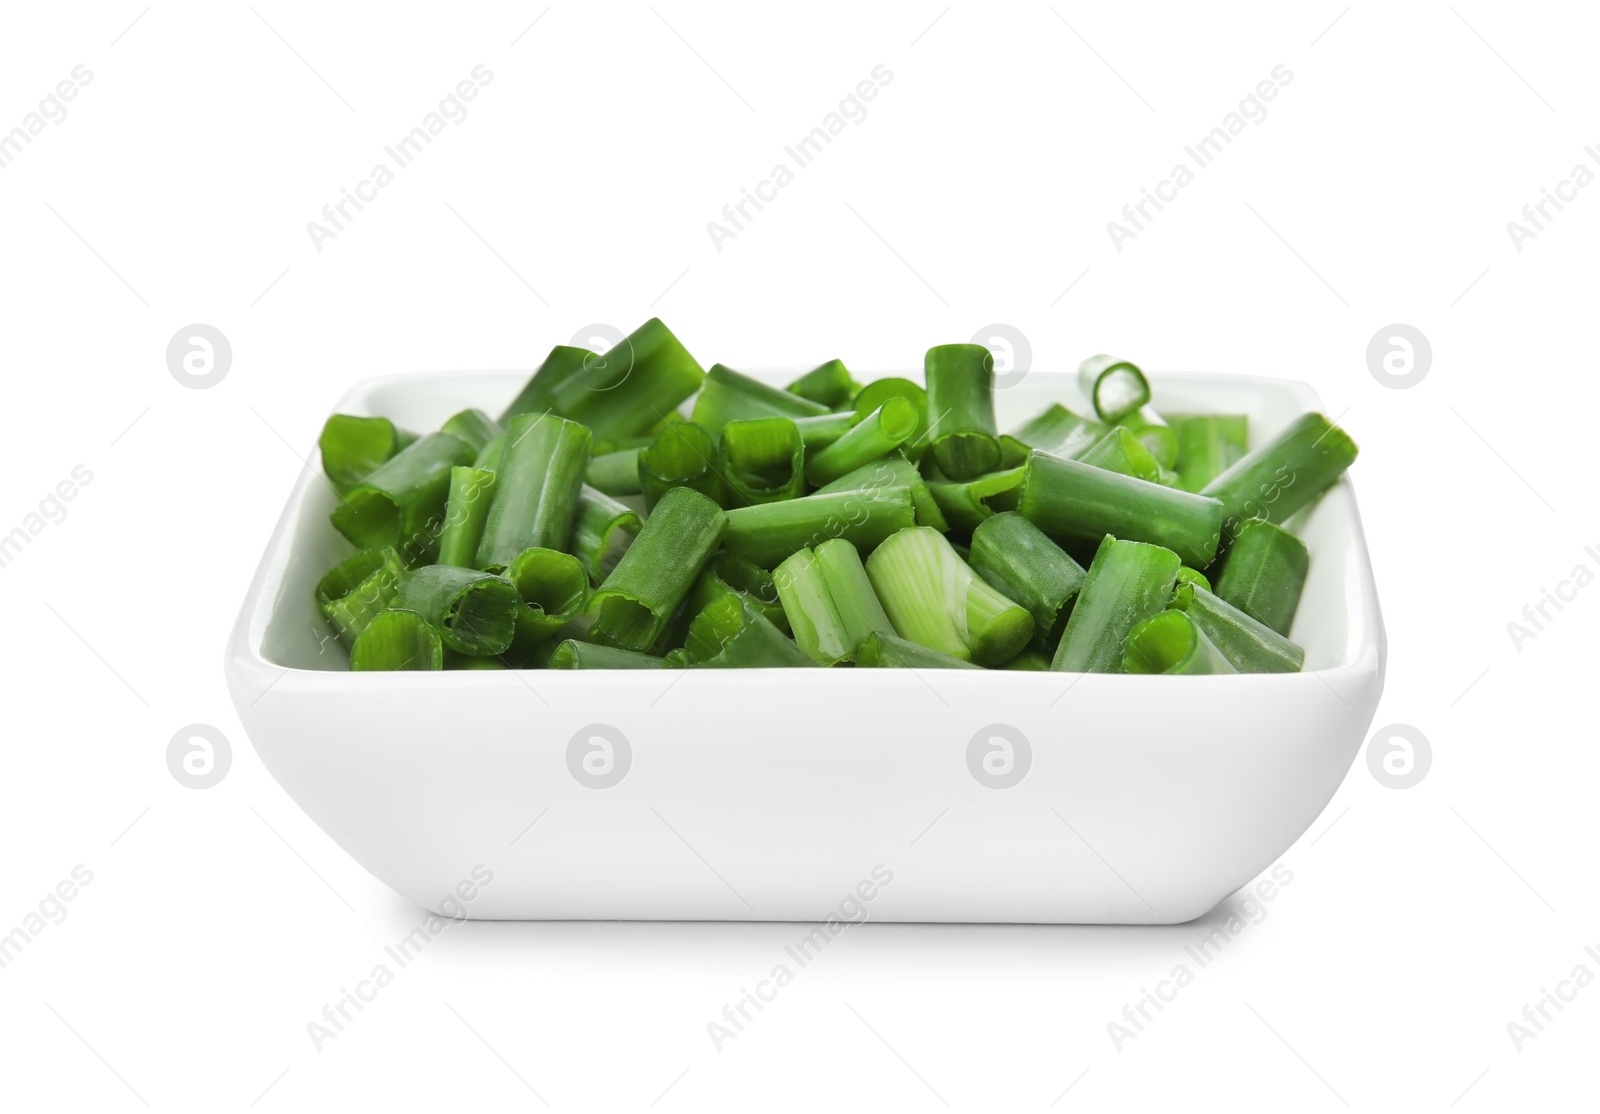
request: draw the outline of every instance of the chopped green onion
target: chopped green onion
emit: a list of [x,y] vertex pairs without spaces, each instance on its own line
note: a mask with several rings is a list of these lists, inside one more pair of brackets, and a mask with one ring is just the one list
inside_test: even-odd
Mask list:
[[811,666],[813,662],[798,645],[752,607],[742,595],[727,595],[712,602],[690,624],[683,652],[685,663],[693,667],[728,668],[780,667]]
[[929,528],[906,527],[886,540],[873,553],[865,565],[872,585],[898,635],[921,645],[982,665],[999,665],[1020,651],[1033,634],[1033,620],[1028,611],[979,578],[961,558],[943,535]]
[[1027,422],[1001,437],[1002,467],[1015,467],[1024,464],[1031,449],[1040,449],[1062,457],[1076,458],[1113,428],[1104,423],[1077,415],[1061,404],[1055,403]]
[[1247,452],[1248,420],[1247,415],[1171,415],[1168,419],[1177,443],[1177,468],[1180,478],[1178,486],[1185,490],[1199,492]]
[[888,377],[868,382],[856,394],[852,404],[857,421],[863,419],[883,405],[890,398],[899,397],[911,402],[918,415],[918,424],[912,436],[905,445],[904,452],[913,463],[918,462],[929,447],[929,425],[928,396],[922,386],[904,378]]
[[796,643],[810,659],[820,665],[832,665],[853,656],[855,645],[850,639],[812,549],[801,549],[784,560],[773,572],[773,579]]
[[1161,465],[1135,433],[1126,427],[1118,426],[1112,428],[1100,439],[1073,458],[1083,463],[1153,483],[1159,483],[1163,473]]
[[1211,593],[1189,585],[1181,585],[1173,595],[1170,606],[1187,614],[1240,673],[1291,673],[1300,671],[1304,663],[1305,651],[1300,646]]
[[445,646],[462,653],[478,656],[500,654],[510,647],[520,604],[516,587],[504,577],[454,566],[432,565],[412,570],[400,579],[392,607],[415,612],[438,629]]
[[993,410],[993,356],[984,346],[975,344],[949,344],[932,347],[925,354],[925,383],[933,433],[932,452],[942,472],[954,481],[966,481],[1000,466],[1000,449]]
[[504,450],[505,437],[503,433],[490,440],[478,453],[472,466],[477,469],[494,472],[499,470],[499,463]]
[[1030,455],[1017,509],[1058,542],[1093,543],[1109,534],[1125,540],[1145,542],[1174,550],[1185,562],[1202,569],[1215,558],[1224,507],[1217,500],[1125,476],[1076,461],[1063,460],[1037,450]]
[[479,409],[466,409],[452,416],[441,427],[441,431],[456,437],[471,447],[475,455],[481,453],[498,437],[504,435],[501,427]]
[[843,437],[858,421],[857,415],[852,411],[846,410],[824,414],[791,419],[799,430],[808,453],[819,452]]
[[1136,625],[1163,610],[1171,597],[1181,563],[1177,554],[1159,546],[1105,536],[1095,553],[1052,661],[1053,671],[1117,673],[1122,671],[1127,636]]
[[556,386],[580,372],[588,361],[599,359],[594,352],[582,348],[558,345],[553,348],[520,392],[500,415],[498,423],[507,428],[514,419],[526,414],[535,414],[550,411],[554,405],[554,390]]
[[496,480],[496,472],[472,467],[458,466],[451,469],[449,492],[439,542],[437,563],[476,569],[476,561]]
[[586,484],[580,487],[571,547],[593,583],[598,584],[610,573],[633,537],[637,535],[642,525],[641,517],[628,506]]
[[821,543],[812,550],[818,569],[843,625],[848,643],[852,650],[872,633],[894,634],[894,628],[872,586],[858,550],[852,543],[841,537]]
[[879,632],[868,637],[857,648],[856,667],[875,668],[926,668],[981,669],[970,662],[891,634]]
[[475,452],[455,436],[440,432],[419,439],[364,478],[357,486],[346,492],[330,517],[333,524],[344,536],[359,547],[394,546],[409,563],[428,561],[437,550],[437,535],[447,499],[452,467],[470,464]]
[[1228,551],[1214,592],[1217,596],[1283,636],[1289,633],[1309,568],[1309,554],[1303,540],[1269,522],[1251,520],[1244,523]]
[[764,567],[773,567],[794,552],[837,537],[848,540],[864,551],[870,551],[889,535],[914,523],[915,515],[910,488],[900,485],[814,494],[797,499],[733,509],[727,513],[726,551]]
[[679,611],[679,621],[685,629],[689,622],[714,601],[726,595],[740,595],[746,598],[754,609],[787,634],[789,630],[788,621],[771,572],[742,558],[724,552],[713,558],[700,573]]
[[313,594],[319,609],[332,625],[345,645],[350,646],[377,614],[389,607],[401,576],[406,572],[404,563],[392,547],[385,546],[357,551],[337,564],[318,581]]
[[1186,565],[1179,568],[1176,585],[1189,584],[1207,591],[1212,591],[1212,586],[1204,574]]
[[1032,646],[1046,654],[1053,652],[1066,625],[1071,606],[1085,579],[1085,570],[1027,518],[1010,511],[986,519],[973,533],[968,562],[982,578],[1008,597],[1025,607],[1034,618]]
[[1079,365],[1079,383],[1084,395],[1090,399],[1100,420],[1113,425],[1150,402],[1151,394],[1148,382],[1142,371],[1132,363],[1104,354],[1089,357]]
[[910,487],[915,513],[915,525],[932,527],[945,533],[949,526],[925,479],[917,467],[902,454],[893,454],[888,457],[868,464],[816,490],[813,494],[829,494],[845,491],[873,490],[897,486]]
[[566,549],[571,536],[579,492],[590,457],[591,433],[584,425],[548,414],[529,414],[516,418],[509,429],[476,562],[479,568],[494,571],[505,569],[517,555],[530,548]]
[[1158,412],[1148,404],[1135,412],[1124,417],[1120,424],[1133,432],[1163,470],[1172,469],[1176,462],[1178,446],[1175,433]]
[[837,440],[808,459],[805,465],[805,476],[813,485],[822,486],[837,480],[874,461],[885,457],[907,441],[915,433],[918,417],[914,405],[902,397],[891,397]]
[[602,355],[585,359],[577,372],[552,387],[551,409],[557,414],[590,427],[596,442],[612,441],[646,433],[699,389],[706,376],[699,364],[659,318],[651,318]]
[[583,612],[589,594],[589,577],[581,562],[571,554],[534,546],[513,559],[505,576],[515,587],[520,603],[515,614],[515,632],[513,644],[519,655],[526,655]]
[[724,485],[715,463],[718,453],[715,440],[707,430],[695,423],[675,422],[666,425],[649,446],[639,452],[637,458],[637,477],[647,508],[652,508],[672,489],[679,487],[690,488],[720,504],[725,501]]
[[319,446],[324,473],[337,489],[343,491],[355,485],[415,440],[417,435],[399,429],[387,418],[334,414],[328,418],[319,438]]
[[1134,674],[1230,674],[1238,671],[1185,612],[1177,610],[1165,610],[1136,625],[1128,635],[1123,663],[1124,672]]
[[[642,652],[648,650],[656,641],[721,540],[730,517],[715,502],[691,488],[675,488],[666,492],[621,560],[591,599],[590,609],[595,621],[589,632],[590,640]],[[778,502],[767,507],[792,505]]]
[[671,664],[664,658],[613,647],[567,639],[556,645],[545,668],[556,669],[651,669],[668,668]]
[[639,459],[642,450],[638,448],[630,448],[593,456],[586,471],[586,482],[596,489],[612,496],[640,494],[643,490],[640,476]]
[[938,474],[930,475],[927,480],[928,489],[947,522],[951,532],[960,537],[968,537],[982,523],[995,514],[1016,509],[1022,483],[1026,475],[1026,468],[1020,466],[1003,471],[993,472],[963,483],[951,481]]
[[443,668],[444,651],[440,632],[415,611],[392,609],[383,611],[374,617],[355,641],[350,653],[350,669],[354,671],[438,670]]
[[789,392],[834,410],[848,404],[859,388],[841,360],[833,359],[804,374],[787,387]]
[[719,434],[728,422],[768,417],[784,417],[795,418],[826,414],[829,408],[821,404],[764,383],[721,364],[715,364],[709,371],[693,409],[691,420],[713,434]]
[[1220,500],[1224,507],[1226,535],[1231,541],[1245,520],[1256,519],[1279,523],[1296,511],[1312,502],[1337,481],[1358,455],[1358,449],[1347,433],[1319,412],[1301,414],[1267,443],[1243,457],[1204,487],[1202,494]]
[[734,420],[723,427],[721,439],[722,479],[734,496],[733,502],[751,505],[798,497],[803,492],[805,481],[805,448],[800,431],[794,421],[785,417]]

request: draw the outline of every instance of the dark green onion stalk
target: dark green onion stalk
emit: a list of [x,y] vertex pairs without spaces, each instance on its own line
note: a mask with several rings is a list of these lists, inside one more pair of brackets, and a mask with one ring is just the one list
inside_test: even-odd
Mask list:
[[805,466],[806,477],[813,485],[824,486],[872,462],[888,456],[914,435],[918,419],[914,404],[903,398],[895,397],[886,400],[883,405],[853,426],[837,440],[808,459]]
[[815,546],[833,538],[844,538],[863,551],[870,551],[891,534],[913,524],[915,515],[910,488],[903,485],[814,494],[797,499],[732,509],[727,514],[727,529],[724,542],[728,552],[764,567],[773,567],[799,549]]
[[579,492],[589,462],[591,435],[586,426],[547,414],[520,416],[509,429],[476,562],[479,569],[502,571],[519,554],[528,548],[566,549],[570,541]]
[[800,647],[757,611],[741,595],[728,595],[714,601],[693,620],[688,630],[683,653],[686,664],[692,667],[728,668],[791,667],[810,666],[814,664]]
[[1181,563],[1177,554],[1166,548],[1134,541],[1120,540],[1108,535],[1103,539],[1086,574],[1051,664],[1054,671],[1115,673],[1123,671],[1126,637],[1137,624],[1164,610],[1172,595]]
[[799,430],[808,454],[820,452],[848,433],[858,420],[857,416],[851,409],[824,414],[791,419]]
[[448,495],[452,467],[470,465],[475,454],[470,446],[450,434],[436,432],[416,441],[380,466],[344,495],[330,517],[335,528],[358,547],[393,546],[410,564],[430,561],[437,552],[438,534]]
[[513,419],[526,414],[537,414],[551,410],[554,405],[554,390],[557,385],[583,370],[587,362],[598,358],[595,353],[583,348],[557,345],[553,348],[522,389],[500,416],[499,421],[502,426],[509,426]]
[[1063,405],[1055,402],[1028,422],[1001,436],[1002,468],[1021,466],[1033,449],[1040,449],[1061,457],[1076,458],[1108,433],[1113,427],[1092,419],[1076,415]]
[[669,490],[679,487],[690,488],[720,504],[729,497],[717,466],[718,448],[713,436],[697,424],[673,421],[664,427],[649,446],[639,452],[637,463],[639,483],[647,508],[652,508]]
[[496,472],[472,467],[456,467],[451,470],[449,493],[439,541],[437,563],[474,568],[485,525],[496,479]]
[[586,471],[586,482],[597,490],[612,496],[637,495],[643,491],[639,463],[642,448],[630,448],[593,456]]
[[962,483],[950,481],[937,472],[927,477],[927,487],[948,525],[949,531],[959,538],[969,537],[978,526],[995,514],[1016,508],[1026,470],[1025,466],[990,473]]
[[398,428],[387,418],[334,414],[328,418],[319,438],[319,446],[324,472],[338,491],[346,491],[417,439],[416,435]]
[[1079,365],[1079,383],[1084,395],[1090,399],[1101,421],[1114,425],[1150,402],[1151,394],[1148,382],[1143,372],[1132,363],[1104,354],[1089,357]]
[[722,479],[732,494],[730,505],[752,505],[799,497],[805,486],[805,446],[796,423],[785,416],[731,421],[722,430],[721,441]]
[[1033,620],[1029,612],[976,575],[942,534],[928,528],[906,528],[889,538],[874,551],[865,565],[872,585],[898,635],[919,644],[987,667],[1001,664],[1025,647],[1033,633]]
[[719,434],[728,422],[769,417],[797,418],[827,414],[828,407],[782,389],[774,387],[717,363],[709,371],[692,411],[691,420],[712,434]]
[[[714,501],[689,488],[675,488],[666,492],[621,560],[591,599],[590,612],[595,619],[588,636],[593,641],[643,653],[653,646],[721,540],[729,518]],[[767,504],[774,508],[790,504]]]
[[357,671],[442,670],[444,661],[444,648],[440,632],[416,612],[408,610],[385,610],[374,617],[355,641],[350,654],[350,669]]
[[879,632],[871,635],[858,646],[855,663],[858,668],[963,669],[982,669],[970,662],[891,634]]
[[830,409],[835,409],[848,405],[859,387],[841,360],[833,359],[804,374],[787,387],[789,392]]
[[504,432],[496,422],[479,409],[469,409],[456,413],[443,424],[441,431],[456,437],[471,447],[475,457],[486,450],[489,445]]
[[507,570],[506,577],[515,587],[520,603],[516,611],[513,647],[518,656],[525,656],[541,645],[584,611],[589,592],[589,577],[581,562],[571,554],[538,547],[526,550],[515,558]]
[[950,528],[922,473],[901,453],[869,463],[838,479],[817,489],[813,494],[831,494],[848,491],[879,490],[890,487],[903,486],[910,488],[915,512],[915,525],[926,526],[945,532]]
[[1004,595],[1025,607],[1034,618],[1032,645],[1047,655],[1054,652],[1087,572],[1029,520],[1017,513],[1007,512],[988,518],[973,532],[968,561],[974,570]]
[[1247,450],[1248,420],[1247,415],[1172,415],[1168,419],[1177,443],[1177,468],[1180,477],[1178,486],[1184,490],[1198,492],[1243,456]]
[[1303,540],[1271,523],[1252,520],[1244,523],[1225,557],[1215,590],[1217,596],[1283,636],[1289,633],[1309,569],[1309,554]]
[[998,467],[1001,457],[993,406],[993,356],[984,346],[973,344],[950,344],[931,347],[925,355],[925,377],[934,457],[943,473],[953,481],[967,481]]
[[549,657],[545,667],[551,669],[656,669],[672,667],[664,658],[608,646],[568,639],[557,644]]
[[1153,407],[1148,404],[1122,419],[1121,425],[1133,432],[1163,470],[1172,469],[1176,463],[1178,447],[1176,435],[1169,425]]
[[690,621],[714,601],[726,595],[742,595],[751,606],[785,633],[789,633],[788,621],[771,572],[763,567],[729,553],[722,553],[713,558],[697,577],[679,612],[681,623],[685,629]]
[[628,506],[592,487],[584,484],[580,489],[571,545],[571,549],[581,562],[591,581],[597,585],[610,573],[626,548],[642,527],[640,516]]
[[509,649],[516,625],[520,603],[515,586],[504,577],[454,566],[434,565],[412,570],[400,579],[392,607],[415,612],[438,630],[445,646],[461,653],[475,656],[498,655]]
[[702,387],[706,373],[659,318],[650,319],[602,355],[586,358],[578,371],[552,387],[551,408],[557,414],[590,427],[595,442],[608,442],[645,434]]
[[888,377],[867,383],[855,395],[852,404],[858,422],[877,410],[890,398],[903,398],[912,404],[917,413],[918,425],[902,449],[911,462],[917,463],[930,446],[929,429],[930,423],[927,393],[922,386],[904,378]]
[[1298,673],[1303,666],[1305,654],[1303,648],[1213,594],[1190,585],[1180,585],[1172,598],[1171,607],[1186,613],[1240,673]]
[[1201,569],[1209,565],[1216,554],[1224,507],[1218,500],[1177,490],[1036,451],[1030,457],[1017,509],[1057,541],[1093,544],[1108,534],[1127,540],[1145,542],[1174,550],[1185,562]]
[[1123,663],[1124,672],[1132,674],[1231,674],[1237,672],[1233,665],[1189,617],[1180,610],[1165,610],[1136,625],[1128,635]]
[[1231,542],[1244,522],[1251,519],[1280,523],[1296,511],[1310,504],[1335,483],[1356,458],[1359,450],[1347,433],[1319,412],[1309,412],[1299,416],[1264,445],[1243,457],[1204,487],[1202,494],[1223,503],[1226,540]]
[[1072,458],[1084,463],[1153,483],[1160,483],[1163,471],[1160,463],[1133,431],[1123,426],[1110,428],[1105,435]]
[[407,572],[403,561],[392,547],[384,546],[355,552],[328,571],[318,582],[313,593],[319,609],[332,625],[346,646],[350,646],[373,619],[390,605],[401,577]]

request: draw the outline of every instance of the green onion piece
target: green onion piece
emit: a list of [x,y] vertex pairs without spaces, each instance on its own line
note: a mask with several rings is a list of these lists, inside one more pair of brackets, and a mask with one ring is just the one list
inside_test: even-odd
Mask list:
[[1217,596],[1278,633],[1288,636],[1309,568],[1309,552],[1301,539],[1274,524],[1253,520],[1245,522],[1228,551],[1214,592]]
[[502,433],[489,441],[478,453],[473,463],[473,468],[493,472],[498,471],[506,436]]
[[384,610],[373,618],[351,647],[350,668],[354,671],[438,670],[443,668],[443,645],[440,632],[414,610]]
[[[648,650],[656,641],[720,541],[730,518],[715,502],[691,488],[675,488],[666,492],[621,560],[591,599],[590,609],[595,621],[589,632],[590,640],[642,652]],[[774,508],[790,504],[780,503],[766,505]]]
[[586,482],[597,490],[612,496],[640,494],[643,490],[640,476],[639,459],[642,450],[638,448],[630,448],[593,456],[586,472]]
[[356,486],[345,493],[330,517],[335,528],[358,547],[393,546],[407,562],[429,561],[437,550],[437,536],[447,499],[452,467],[470,465],[475,452],[456,437],[440,432],[419,439],[368,475]]
[[586,426],[544,413],[519,416],[509,430],[476,562],[478,568],[493,571],[503,570],[523,551],[533,547],[565,550],[570,542],[580,489],[590,458],[591,433]]
[[1240,673],[1291,673],[1300,671],[1304,663],[1305,651],[1300,646],[1211,593],[1183,584],[1173,595],[1170,607],[1185,612]]
[[786,636],[739,595],[729,595],[714,601],[696,617],[690,625],[683,650],[684,662],[691,667],[736,668],[810,666],[814,664],[796,642]]
[[858,421],[857,415],[851,410],[791,419],[799,430],[808,453],[819,452],[843,437]]
[[801,549],[784,560],[773,572],[773,579],[796,643],[810,659],[820,665],[832,665],[853,656],[855,643],[851,641],[812,550]]
[[1218,500],[1161,486],[1075,461],[1065,460],[1037,450],[1030,455],[1017,509],[1058,542],[1092,543],[1108,534],[1127,540],[1144,542],[1174,550],[1185,562],[1201,569],[1209,565],[1216,555],[1224,507]]
[[314,597],[319,609],[332,625],[346,646],[351,645],[377,614],[389,607],[401,576],[406,572],[404,563],[392,547],[385,546],[358,551],[341,561],[324,575],[315,586]]
[[1224,507],[1227,539],[1235,537],[1244,521],[1256,519],[1279,523],[1297,510],[1310,504],[1337,480],[1356,458],[1359,450],[1347,433],[1319,412],[1308,412],[1295,419],[1271,440],[1239,460],[1204,487],[1201,494],[1220,500]]
[[356,484],[416,439],[416,435],[399,429],[387,418],[334,414],[328,418],[319,438],[322,465],[325,473],[336,489],[343,491]]
[[504,432],[496,422],[479,409],[466,409],[452,416],[441,427],[441,431],[456,437],[471,447],[475,455],[483,452],[495,438],[502,436]]
[[1052,661],[1053,671],[1118,673],[1122,671],[1127,635],[1136,625],[1163,610],[1171,598],[1181,562],[1177,554],[1168,549],[1135,541],[1120,540],[1107,534],[1096,551]]
[[1169,425],[1155,409],[1148,404],[1124,418],[1120,424],[1133,432],[1162,469],[1171,469],[1176,463],[1178,448],[1176,435]]
[[895,634],[894,627],[873,589],[858,550],[852,543],[841,538],[824,542],[812,550],[819,571],[841,621],[853,656],[855,647],[873,633]]
[[1084,395],[1090,399],[1098,416],[1103,422],[1114,424],[1138,410],[1150,401],[1151,395],[1149,385],[1143,372],[1132,363],[1104,354],[1090,357],[1082,362],[1079,369],[1079,383]]
[[586,362],[598,359],[595,353],[583,348],[557,345],[553,348],[523,388],[499,417],[499,423],[507,428],[516,417],[549,411],[554,407],[554,387],[583,370]]
[[1072,459],[1116,473],[1130,476],[1152,483],[1159,483],[1162,476],[1161,465],[1135,433],[1126,427],[1118,426],[1112,428],[1100,439]]
[[517,590],[510,580],[488,573],[447,565],[433,565],[412,570],[400,579],[393,603],[394,608],[413,611],[438,629],[446,647],[465,654],[480,656],[503,653],[511,644],[520,606]]
[[960,537],[968,537],[982,523],[995,514],[1016,508],[1022,483],[1026,474],[1026,467],[1019,467],[991,473],[963,483],[952,482],[938,474],[930,475],[927,480],[928,489],[947,522],[951,532]]
[[879,632],[868,637],[857,648],[855,664],[859,667],[872,668],[926,668],[981,669],[970,662],[924,646],[892,634]]
[[918,424],[912,436],[906,443],[903,450],[911,462],[917,463],[929,447],[929,425],[928,395],[922,386],[904,378],[888,377],[865,384],[857,393],[853,401],[853,409],[858,421],[875,411],[890,398],[899,397],[911,402],[918,415]]
[[1062,457],[1076,458],[1113,428],[1101,422],[1074,414],[1063,405],[1053,403],[1037,416],[1001,437],[1002,467],[1008,468],[1023,465],[1031,449],[1040,449]]
[[592,487],[584,484],[580,489],[571,547],[593,583],[598,584],[612,571],[628,545],[641,529],[642,521],[639,515],[629,507]]
[[993,356],[985,347],[975,344],[950,344],[931,347],[925,355],[925,381],[933,434],[932,451],[941,471],[953,481],[966,481],[999,467],[1001,456],[993,409]]
[[1244,455],[1247,450],[1248,420],[1247,415],[1170,415],[1168,419],[1177,443],[1176,467],[1180,477],[1178,486],[1185,490],[1198,492]]
[[873,461],[883,458],[905,443],[915,432],[918,420],[915,408],[910,401],[899,397],[891,397],[832,444],[810,457],[805,466],[806,477],[813,485],[824,486]]
[[884,459],[872,462],[818,489],[812,494],[829,494],[846,491],[874,490],[897,486],[910,487],[915,511],[915,525],[928,526],[943,532],[948,530],[949,526],[923,475],[904,455],[894,454]]
[[841,360],[833,359],[804,374],[787,387],[789,392],[831,409],[836,409],[849,403],[859,387]]
[[459,466],[451,469],[449,492],[439,540],[437,563],[476,569],[476,558],[481,541],[496,480],[496,472],[470,467]]
[[556,669],[656,669],[670,667],[664,658],[618,648],[569,639],[556,644],[545,668]]
[[1159,613],[1135,626],[1128,635],[1122,671],[1132,674],[1230,674],[1238,671],[1185,612],[1177,610],[1168,610]]
[[1212,591],[1212,586],[1204,574],[1186,565],[1179,569],[1176,583],[1180,586],[1188,584],[1208,591]]
[[870,551],[891,534],[913,524],[915,515],[910,488],[899,486],[813,494],[797,499],[733,509],[727,512],[727,530],[724,542],[728,552],[769,569],[797,550],[815,546],[835,537],[848,540],[864,551]]
[[666,425],[648,447],[639,451],[637,458],[637,477],[647,508],[652,508],[670,490],[679,487],[690,488],[720,504],[726,500],[724,484],[716,466],[718,451],[715,440],[707,430],[695,423],[675,422]]
[[721,438],[722,479],[735,498],[731,502],[751,505],[798,497],[805,488],[805,448],[801,434],[795,422],[788,418],[774,417],[733,421],[723,427]]
[[723,552],[712,559],[700,573],[679,611],[680,620],[685,630],[690,621],[714,601],[726,595],[743,595],[752,607],[784,632],[789,633],[788,621],[771,572],[742,558]]
[[1025,607],[1034,618],[1032,646],[1046,654],[1053,652],[1066,625],[1071,606],[1085,579],[1085,570],[1030,521],[1018,513],[1008,512],[986,519],[973,533],[968,561],[979,575],[1003,594]]
[[699,389],[706,373],[659,318],[650,319],[601,356],[588,357],[577,372],[554,386],[550,407],[557,414],[590,427],[596,442],[612,441],[646,433]]
[[1048,672],[1051,667],[1051,655],[1031,645],[1001,667],[1006,670],[1019,671]]
[[719,434],[728,422],[769,417],[798,418],[826,414],[829,408],[821,404],[772,386],[720,364],[715,364],[706,375],[705,381],[692,411],[691,420],[712,434]]
[[899,635],[921,645],[985,666],[999,665],[1020,651],[1032,636],[1034,623],[1031,614],[982,579],[963,561],[944,536],[929,528],[910,527],[899,531],[878,547],[865,564],[872,586]]
[[526,550],[512,561],[505,576],[515,587],[520,603],[515,614],[515,631],[513,646],[518,655],[526,655],[583,612],[589,594],[589,577],[581,562],[570,554],[545,548],[534,547]]

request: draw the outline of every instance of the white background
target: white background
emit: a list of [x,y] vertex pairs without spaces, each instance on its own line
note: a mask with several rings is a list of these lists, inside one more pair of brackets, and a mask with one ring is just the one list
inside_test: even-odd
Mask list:
[[[0,130],[15,126],[80,63],[94,78],[0,174],[0,292],[5,392],[0,534],[19,524],[80,463],[94,479],[1,575],[7,759],[0,783],[0,932],[17,925],[79,863],[94,879],[0,976],[0,1103],[15,1108],[290,1110],[440,1106],[607,1108],[1080,1108],[1502,1109],[1592,1099],[1600,989],[1589,988],[1519,1053],[1505,1026],[1600,944],[1593,685],[1600,589],[1587,589],[1519,652],[1505,627],[1600,544],[1592,494],[1594,244],[1600,189],[1586,189],[1518,252],[1505,225],[1568,175],[1600,133],[1592,73],[1595,18],[1575,5],[1212,5],[956,4],[484,6],[134,3],[8,6],[0,30]],[[221,648],[262,546],[330,405],[356,378],[404,370],[527,366],[596,320],[628,328],[659,313],[704,362],[917,367],[924,348],[1002,321],[1026,332],[1038,374],[1111,350],[1157,370],[1239,371],[1308,380],[1363,447],[1355,472],[1390,637],[1389,679],[1376,724],[1410,723],[1432,740],[1434,767],[1415,789],[1385,789],[1359,759],[1326,813],[1283,858],[1294,883],[1143,1035],[1116,1050],[1105,1026],[1176,963],[1201,928],[854,928],[721,1053],[704,1027],[800,933],[796,925],[469,924],[452,929],[320,1053],[304,1028],[422,915],[364,873],[302,815],[256,761],[223,689]],[[455,124],[319,254],[304,228],[480,62],[494,78]],[[720,253],[704,227],[881,62],[894,76],[869,109]],[[1294,75],[1269,109],[1120,253],[1105,228],[1280,63]],[[232,773],[203,793],[176,784],[163,758],[171,734],[194,721],[216,725],[234,744]],[[216,388],[188,390],[167,372],[167,340],[194,321],[226,333],[234,363]],[[1368,373],[1368,339],[1395,321],[1427,333],[1434,363],[1419,386],[1394,391]]]

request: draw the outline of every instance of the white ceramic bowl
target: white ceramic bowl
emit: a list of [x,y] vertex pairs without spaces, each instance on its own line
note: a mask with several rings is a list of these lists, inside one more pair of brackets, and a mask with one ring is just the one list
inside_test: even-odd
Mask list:
[[[918,670],[484,671],[352,675],[311,601],[315,580],[350,549],[327,522],[335,496],[309,469],[297,482],[248,592],[227,652],[227,680],[242,722],[268,770],[319,826],[377,878],[421,905],[435,910],[465,881],[471,917],[536,919],[871,920],[952,922],[1179,923],[1199,916],[1275,861],[1323,810],[1358,753],[1382,690],[1385,639],[1368,555],[1349,478],[1327,494],[1299,527],[1313,557],[1292,636],[1308,651],[1303,674],[1181,677]],[[497,412],[522,384],[525,372],[462,372],[373,378],[355,386],[337,411],[388,416],[423,431],[468,405]],[[1302,383],[1228,375],[1157,376],[1154,395],[1168,412],[1247,412],[1253,445],[1320,400]],[[996,395],[999,426],[1009,428],[1055,400],[1080,405],[1072,377],[1036,372]]]

